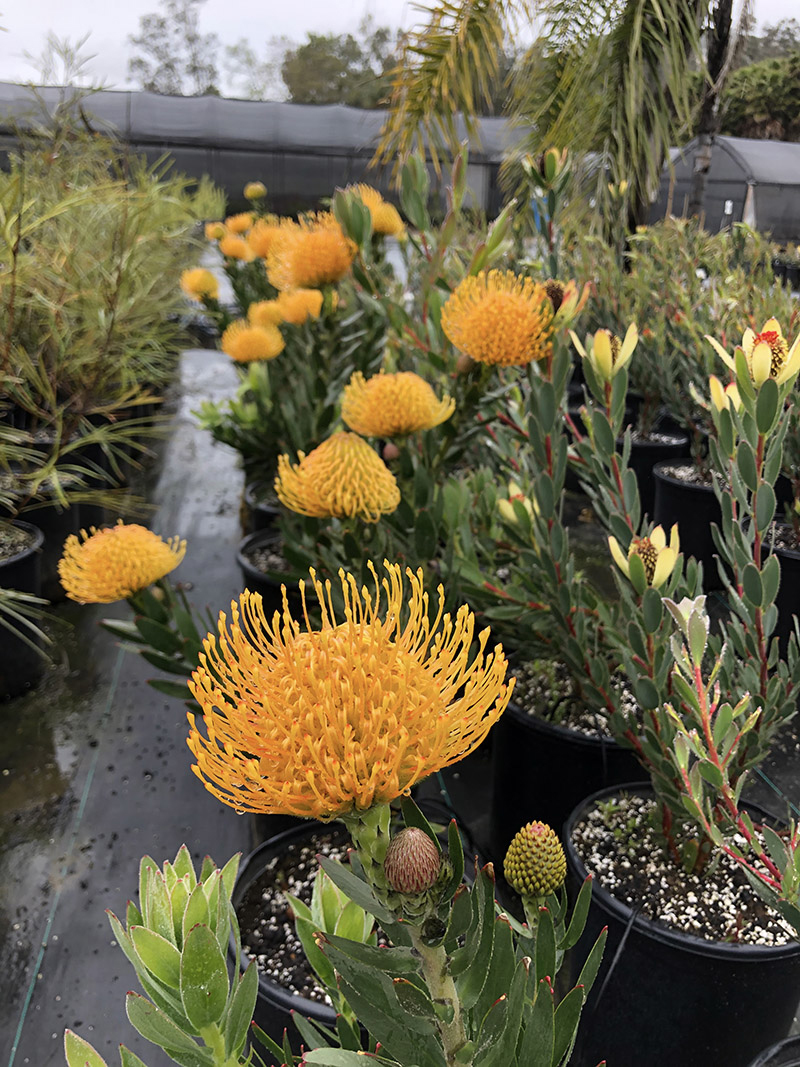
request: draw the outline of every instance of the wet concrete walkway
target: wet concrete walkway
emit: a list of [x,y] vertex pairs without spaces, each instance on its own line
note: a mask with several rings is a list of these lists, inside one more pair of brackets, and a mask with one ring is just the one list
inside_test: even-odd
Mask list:
[[[208,852],[219,864],[250,845],[250,824],[214,799],[191,772],[184,705],[145,685],[154,672],[139,656],[124,651],[96,624],[101,617],[127,616],[127,606],[87,607],[70,604],[58,608],[58,617],[70,625],[57,630],[57,664],[37,691],[0,706],[0,1046],[8,1067],[63,1065],[63,1030],[68,1026],[92,1043],[112,1067],[119,1063],[118,1044],[125,1043],[151,1067],[172,1062],[135,1032],[125,1017],[125,992],[138,987],[134,972],[115,943],[104,909],[124,917],[126,899],[137,895],[139,858],[147,852],[160,864],[186,842],[197,862]],[[202,401],[234,392],[237,377],[227,357],[215,351],[191,350],[181,359],[178,407],[168,440],[160,446],[160,469],[151,498],[156,508],[148,524],[163,537],[177,534],[187,539],[189,551],[174,577],[192,585],[190,596],[195,606],[210,606],[215,614],[242,589],[234,552],[240,538],[239,511],[242,481],[233,450],[213,444],[210,435],[198,429],[190,412]]]

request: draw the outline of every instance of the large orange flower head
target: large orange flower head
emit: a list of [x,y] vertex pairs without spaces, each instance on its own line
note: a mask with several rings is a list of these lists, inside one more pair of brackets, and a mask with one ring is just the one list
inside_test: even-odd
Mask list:
[[270,215],[257,219],[246,236],[247,243],[253,253],[257,257],[266,259],[280,231],[280,219],[274,215]]
[[283,320],[283,316],[277,300],[265,300],[251,303],[248,308],[247,315],[247,320],[251,326],[258,326],[263,327],[279,325]]
[[267,260],[267,271],[269,280],[277,289],[312,288],[338,282],[349,272],[356,250],[355,244],[346,237],[334,216],[328,212],[303,217],[298,223],[284,223],[270,250]]
[[444,305],[441,318],[442,327],[447,337],[458,349],[477,361],[488,364],[522,366],[551,356],[554,309],[545,287],[529,278],[521,278],[511,271],[491,270],[463,280]]
[[455,408],[455,401],[449,397],[438,400],[431,386],[414,372],[382,373],[366,380],[361,372],[355,372],[342,394],[342,420],[360,435],[385,438],[404,436],[439,425],[451,416]]
[[250,246],[245,238],[237,234],[227,232],[219,241],[219,250],[226,258],[240,260],[244,262],[249,262],[253,260],[255,256]]
[[219,295],[219,287],[217,279],[210,270],[203,268],[194,268],[183,271],[180,278],[180,285],[183,292],[194,301],[201,302],[205,298],[216,300]]
[[224,224],[229,233],[242,234],[249,230],[253,223],[253,215],[249,212],[244,212],[226,218]]
[[[374,586],[359,588],[353,575],[339,571],[344,601],[344,619],[336,619],[330,599],[331,583],[322,584],[311,570],[311,583],[322,614],[321,628],[313,631],[306,608],[306,582],[301,582],[304,625],[292,618],[284,589],[283,611],[266,620],[260,595],[246,592],[231,607],[231,622],[221,613],[218,636],[210,634],[188,687],[203,710],[202,728],[191,713],[188,744],[196,760],[193,770],[213,795],[240,812],[279,813],[328,820],[393,800],[429,774],[455,763],[477,748],[508,703],[514,680],[506,682],[507,662],[500,645],[487,654],[488,629],[475,636],[475,615],[464,605],[454,618],[444,612],[441,586],[434,619],[420,573],[406,572],[411,590],[407,597],[400,565],[386,563],[382,581],[371,566]],[[473,640],[478,650],[470,661]]]
[[395,206],[389,202],[385,201],[380,192],[367,184],[361,183],[349,186],[345,190],[356,194],[370,213],[373,232],[377,234],[389,236],[398,236],[405,232],[405,226],[401,217]]
[[275,489],[280,501],[291,510],[312,517],[359,518],[367,522],[377,523],[383,515],[395,511],[400,502],[401,496],[396,480],[375,451],[357,433],[337,432],[308,454],[299,453],[300,464],[293,466],[286,455],[279,456]]
[[317,289],[298,288],[279,293],[276,302],[282,316],[282,321],[295,325],[301,325],[309,319],[318,319],[321,313],[323,305],[323,293]]
[[236,320],[224,331],[220,343],[221,349],[235,361],[241,363],[270,360],[276,357],[285,348],[285,342],[281,333],[277,326],[265,322],[261,325],[252,325],[244,320]]
[[89,533],[82,529],[80,536],[70,535],[66,540],[62,557],[58,564],[59,577],[68,597],[80,603],[111,603],[130,597],[171,572],[179,565],[185,554],[186,542],[175,537],[166,541],[141,525],[125,524],[120,520],[115,526],[98,530],[92,527]]

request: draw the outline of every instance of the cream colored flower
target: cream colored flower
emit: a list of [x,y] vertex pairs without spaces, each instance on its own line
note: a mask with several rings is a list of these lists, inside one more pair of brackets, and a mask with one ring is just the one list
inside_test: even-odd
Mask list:
[[666,542],[666,534],[660,525],[654,528],[649,535],[639,538],[633,538],[626,557],[615,537],[611,536],[608,540],[610,550],[615,563],[626,576],[630,578],[630,561],[633,556],[638,556],[643,565],[647,585],[657,589],[668,580],[675,566],[680,550],[677,524],[672,526],[669,546]]
[[570,331],[572,342],[582,359],[587,361],[592,367],[595,373],[602,381],[610,382],[629,362],[638,342],[638,330],[636,324],[631,323],[626,331],[625,338],[621,340],[606,329],[597,330],[593,338],[587,335],[585,348],[574,332]]
[[[792,378],[800,369],[800,333],[790,348],[787,340],[783,335],[780,325],[775,318],[771,318],[764,325],[761,332],[757,334],[749,327],[744,331],[741,345],[753,383],[758,389],[767,379],[772,378],[780,385]],[[710,342],[727,366],[736,374],[735,353],[732,357],[715,338],[706,334],[706,339]]]
[[742,402],[738,387],[735,382],[723,387],[722,383],[716,376],[712,375],[709,379],[709,385],[711,402],[714,408],[718,411],[732,407],[735,411],[740,411],[742,407]]

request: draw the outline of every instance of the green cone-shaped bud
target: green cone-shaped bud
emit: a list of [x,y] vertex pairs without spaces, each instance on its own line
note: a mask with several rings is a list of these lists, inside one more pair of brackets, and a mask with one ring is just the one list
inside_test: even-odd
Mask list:
[[424,830],[414,827],[409,827],[402,830],[393,837],[389,845],[384,862],[384,871],[389,885],[394,891],[406,894],[416,894],[423,893],[434,885],[439,875],[441,867],[441,855],[436,845]]
[[566,860],[562,846],[554,830],[546,823],[534,821],[521,828],[511,842],[504,860],[504,874],[507,882],[522,896],[544,897],[553,892],[563,884],[566,874]]

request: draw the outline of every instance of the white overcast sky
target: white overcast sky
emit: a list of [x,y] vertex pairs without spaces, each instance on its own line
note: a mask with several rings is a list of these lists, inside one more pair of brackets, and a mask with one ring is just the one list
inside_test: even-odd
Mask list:
[[[25,52],[38,56],[42,51],[48,30],[73,42],[90,31],[90,36],[84,51],[95,56],[88,68],[95,82],[103,81],[108,88],[128,88],[127,65],[131,50],[126,37],[138,30],[140,16],[159,10],[160,0],[0,0],[0,25],[8,32],[0,32],[0,80],[26,82],[34,79],[36,67],[25,59]],[[355,30],[364,15],[371,15],[377,24],[406,28],[420,21],[412,0],[353,0],[343,3],[330,0],[278,0],[207,0],[201,9],[201,31],[216,33],[222,44],[232,44],[244,36],[257,51],[262,48],[268,56],[267,42],[274,37],[285,36],[300,43],[309,32],[346,32]],[[757,24],[773,23],[782,18],[799,17],[798,0],[754,0]]]

